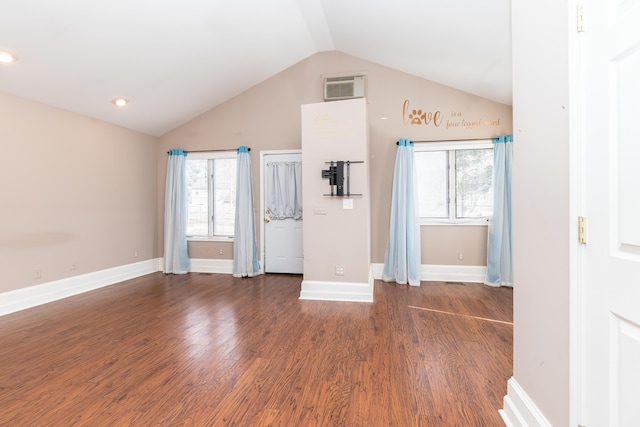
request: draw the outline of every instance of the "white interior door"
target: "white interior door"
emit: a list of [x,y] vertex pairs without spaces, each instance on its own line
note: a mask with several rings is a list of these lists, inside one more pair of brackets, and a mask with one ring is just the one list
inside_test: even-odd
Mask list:
[[[278,273],[303,274],[303,219],[297,220],[290,218],[278,220],[272,218],[271,212],[265,209],[264,216],[265,259],[264,266],[266,273]],[[263,170],[267,171],[266,164],[269,162],[282,162],[301,161],[301,153],[293,154],[277,154],[265,155],[263,161],[264,161]],[[265,190],[265,206],[269,206],[269,192]],[[266,177],[263,177],[263,182],[266,182]]]
[[640,106],[640,0],[589,0],[585,5],[584,61],[585,69],[584,79],[585,109],[584,123],[585,171],[586,244],[583,248],[581,280],[583,287],[582,355],[583,371],[581,386],[583,394],[581,424],[588,426],[640,426],[640,139],[640,130],[637,126]]

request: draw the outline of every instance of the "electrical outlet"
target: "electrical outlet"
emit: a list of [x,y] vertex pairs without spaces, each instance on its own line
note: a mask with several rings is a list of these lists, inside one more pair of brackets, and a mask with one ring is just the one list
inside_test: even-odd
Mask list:
[[138,255],[138,251],[134,251],[134,258],[137,258],[139,254]]
[[338,276],[343,276],[344,274],[344,270],[345,270],[343,266],[336,266],[335,269],[335,275]]
[[223,249],[220,248],[219,251],[219,255],[223,255]]
[[33,278],[36,279],[40,279],[42,275],[42,272],[40,268],[38,268],[34,270]]
[[462,253],[458,253],[458,260],[462,261],[463,259],[464,261],[464,254]]

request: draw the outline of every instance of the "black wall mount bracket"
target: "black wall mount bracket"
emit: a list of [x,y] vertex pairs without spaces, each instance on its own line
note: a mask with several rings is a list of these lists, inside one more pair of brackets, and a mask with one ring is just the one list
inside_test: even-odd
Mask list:
[[[325,170],[322,170],[322,178],[329,178],[330,194],[324,194],[324,196],[339,197],[343,197],[362,196],[362,194],[350,193],[350,169],[352,164],[363,163],[365,161],[331,161],[324,164],[329,164],[329,169]],[[345,180],[346,182],[346,192],[345,189]],[[346,172],[345,169],[345,164],[346,166]]]

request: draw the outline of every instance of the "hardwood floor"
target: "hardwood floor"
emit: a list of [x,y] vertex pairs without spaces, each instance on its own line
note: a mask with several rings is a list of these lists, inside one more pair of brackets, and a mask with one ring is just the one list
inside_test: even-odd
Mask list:
[[512,369],[512,290],[507,288],[493,288],[478,284],[451,284],[424,281],[419,288],[376,281],[374,303],[299,301],[301,276],[269,275],[240,280],[227,275],[194,274],[179,276],[156,273],[42,306],[0,317],[0,426],[460,426],[503,426],[498,413]]

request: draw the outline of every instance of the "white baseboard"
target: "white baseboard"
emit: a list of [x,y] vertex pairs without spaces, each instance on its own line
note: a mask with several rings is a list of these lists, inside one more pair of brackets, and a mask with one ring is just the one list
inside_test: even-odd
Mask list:
[[158,259],[152,259],[144,261],[62,279],[45,283],[38,285],[6,292],[0,294],[0,316],[26,309],[103,287],[158,271]]
[[[158,271],[163,271],[164,265],[163,257],[85,274],[12,291],[0,293],[0,316],[64,298]],[[373,279],[382,279],[383,264],[371,264],[371,274],[369,283],[331,282],[302,280],[300,299],[372,302],[373,298]],[[455,266],[421,265],[421,281],[447,281],[484,282],[486,267],[476,266]],[[197,273],[233,274],[233,260],[225,259],[191,259],[191,271]]]
[[552,427],[551,423],[547,420],[534,403],[513,377],[508,380],[508,389],[507,394],[504,398],[503,409],[499,411],[500,414],[507,427]]
[[[38,285],[6,292],[0,294],[0,316],[8,314],[100,288],[155,272],[164,270],[164,258],[158,258],[112,268],[49,282]],[[209,273],[232,274],[233,268],[233,260],[203,259],[191,259],[191,271],[198,273]]]
[[305,300],[345,301],[356,302],[373,302],[373,281],[369,283],[337,282],[303,280],[301,286],[300,299]]
[[[474,283],[484,283],[486,275],[486,266],[430,265],[421,265],[420,276],[420,281],[450,281]],[[371,265],[372,272],[375,279],[381,280],[384,264],[380,263],[376,263]]]
[[[233,274],[233,259],[197,259],[193,258],[189,260],[191,264],[190,272],[199,273]],[[164,258],[159,258],[159,271],[164,271]]]

